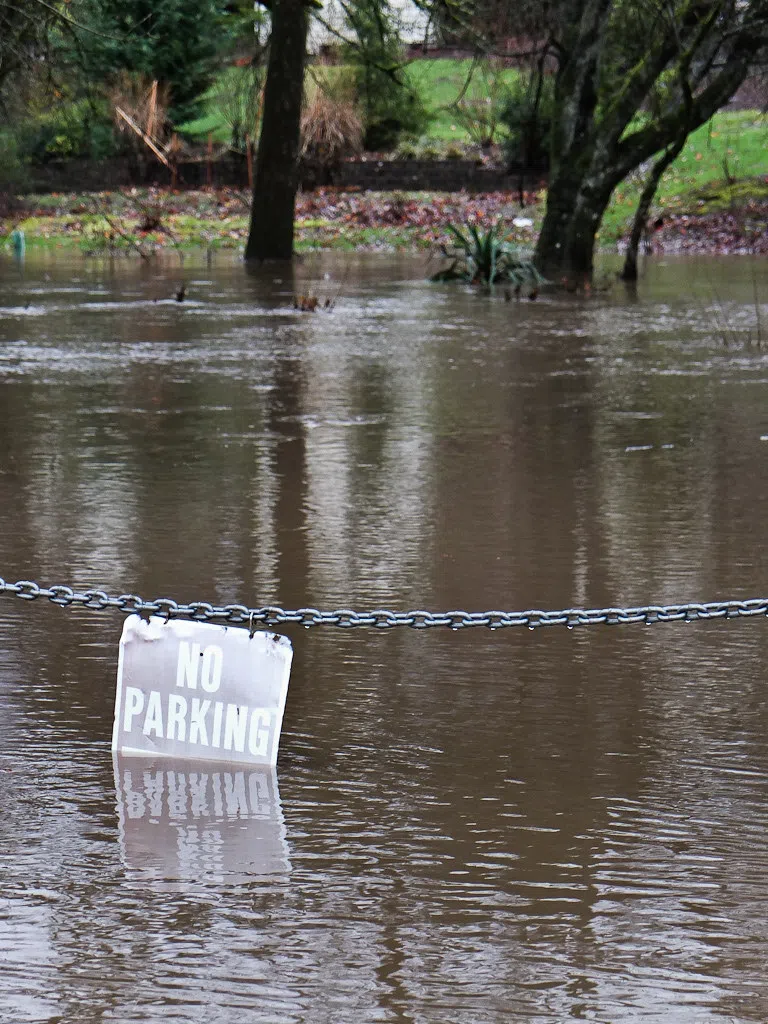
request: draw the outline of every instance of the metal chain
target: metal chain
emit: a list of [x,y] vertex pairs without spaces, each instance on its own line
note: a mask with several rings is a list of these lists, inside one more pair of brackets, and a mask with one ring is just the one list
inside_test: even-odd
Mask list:
[[599,624],[659,623],[768,615],[768,598],[617,608],[583,609],[467,612],[458,610],[442,612],[419,610],[400,612],[379,609],[363,612],[346,609],[323,611],[313,608],[287,610],[277,606],[251,608],[237,604],[218,606],[205,602],[179,603],[166,597],[148,601],[135,594],[111,596],[101,590],[77,591],[71,587],[62,585],[47,587],[25,580],[9,584],[0,577],[0,593],[12,594],[24,600],[43,598],[62,606],[78,606],[99,611],[114,609],[126,614],[152,615],[206,622],[273,626],[290,623],[307,627],[329,625],[345,628],[367,626],[382,629],[404,626],[419,629],[442,626],[454,630],[474,626],[482,626],[492,629],[521,626],[531,629],[550,625],[579,626]]

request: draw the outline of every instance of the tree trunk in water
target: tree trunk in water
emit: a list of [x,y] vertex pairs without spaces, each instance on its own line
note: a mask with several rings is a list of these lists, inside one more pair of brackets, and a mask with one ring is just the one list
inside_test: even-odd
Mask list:
[[637,267],[639,246],[646,227],[647,218],[662,175],[669,166],[681,152],[686,140],[687,136],[682,138],[665,152],[652,168],[643,190],[636,210],[621,277],[623,281],[633,282],[637,281],[638,275]]
[[308,19],[304,0],[274,0],[272,7],[272,29],[260,135],[256,160],[254,187],[249,236],[245,252],[245,260],[290,260],[293,255],[293,243],[295,198],[298,185],[298,161],[300,138],[300,124]]
[[[614,188],[636,167],[684,139],[725,103],[742,82],[768,36],[768,3],[764,0],[704,4],[670,4],[657,6],[616,2],[612,0],[572,0],[555,6],[563,13],[550,136],[551,171],[546,213],[533,259],[541,272],[557,283],[576,288],[588,282],[593,272],[593,247],[600,223]],[[641,60],[636,60],[632,43],[625,54],[618,42],[624,30],[648,36],[648,48]],[[659,105],[653,116],[633,125],[637,111],[646,107],[650,97]]]
[[593,270],[593,257],[596,235],[613,189],[613,183],[601,182],[597,185],[587,182],[584,176],[561,171],[552,181],[547,198],[546,212],[535,250],[534,261],[538,269],[551,281],[574,289],[591,281]]

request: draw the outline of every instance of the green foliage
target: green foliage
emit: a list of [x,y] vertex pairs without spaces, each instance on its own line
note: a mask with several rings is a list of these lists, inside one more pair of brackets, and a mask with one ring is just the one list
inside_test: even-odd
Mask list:
[[519,77],[510,84],[500,117],[507,130],[507,138],[504,144],[505,158],[511,163],[544,168],[549,167],[550,138],[554,112],[554,79],[546,75],[539,79],[536,75],[528,77]]
[[364,148],[369,151],[378,152],[386,152],[395,147],[402,136],[416,136],[425,127],[427,119],[426,111],[417,94],[406,91],[405,87],[372,68],[366,76],[367,82],[366,91]]
[[75,101],[61,101],[34,116],[26,118],[16,128],[15,135],[19,151],[22,157],[34,163],[43,163],[56,159],[85,158],[95,160],[107,159],[115,154],[117,147],[113,126],[106,100],[92,102],[82,99]]
[[224,0],[82,0],[80,19],[95,31],[81,33],[77,47],[69,50],[68,59],[93,81],[108,83],[121,71],[137,74],[169,87],[171,96],[170,118],[172,122],[188,120],[197,113],[199,99],[211,82],[215,72],[218,56],[228,41]]
[[356,39],[356,44],[346,47],[346,57],[353,70],[356,92],[363,113],[364,147],[370,151],[386,151],[394,148],[402,136],[417,136],[425,130],[429,121],[429,115],[420,95],[403,72],[402,48],[397,28],[391,11],[385,0],[360,0],[346,8],[347,19]]
[[[768,119],[755,111],[723,111],[717,112],[709,122],[691,133],[681,154],[662,177],[652,210],[652,219],[668,211],[674,213],[708,213],[739,205],[751,196],[758,197],[764,184],[766,162],[768,158]],[[645,178],[646,168],[642,167],[617,187],[601,224],[600,243],[607,244],[622,238],[629,229]],[[738,179],[734,186],[732,178]]]
[[465,142],[436,138],[430,134],[417,140],[405,140],[399,144],[394,154],[397,159],[436,160],[465,160],[477,163],[482,162],[483,151],[481,147]]
[[13,192],[22,184],[24,173],[24,162],[19,153],[17,139],[10,130],[0,130],[0,194]]
[[414,157],[415,159],[427,161],[438,160],[442,158],[442,152],[440,146],[428,138],[422,138],[416,143]]
[[450,143],[443,149],[443,159],[450,160],[462,160],[467,158],[467,154],[463,148],[457,143]]
[[416,142],[409,139],[405,139],[399,143],[394,155],[396,159],[403,160],[413,160],[419,158],[419,148]]
[[441,246],[441,251],[449,264],[434,275],[431,280],[441,282],[459,280],[490,287],[497,283],[510,283],[518,290],[525,287],[534,293],[545,281],[526,254],[503,235],[503,220],[501,219],[486,232],[471,223],[463,230],[449,223],[447,228],[454,240],[454,246]]
[[[50,27],[58,18],[57,5],[28,0],[3,0],[0,4],[0,93],[7,84],[16,85],[16,78],[23,78],[35,64],[47,56]],[[5,108],[5,96],[0,95],[0,100]]]
[[179,132],[194,139],[206,139],[210,134],[214,141],[231,146],[234,150],[243,151],[247,141],[252,142],[258,138],[260,115],[260,105],[266,69],[258,65],[226,67],[216,78],[214,82],[201,98],[203,110],[202,116],[175,126]]

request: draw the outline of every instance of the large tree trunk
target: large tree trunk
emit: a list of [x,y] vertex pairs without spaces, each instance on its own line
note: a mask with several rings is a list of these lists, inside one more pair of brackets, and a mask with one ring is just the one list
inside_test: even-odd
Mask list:
[[293,243],[295,198],[298,185],[298,159],[308,16],[304,0],[274,0],[272,7],[272,29],[260,135],[257,154],[249,236],[245,252],[246,260],[290,260],[293,255]]
[[570,287],[580,287],[592,278],[595,241],[600,224],[615,184],[613,178],[584,173],[573,167],[568,172],[561,171],[552,182],[548,192],[546,212],[537,243],[534,258],[537,267],[550,281]]
[[[537,267],[550,280],[570,286],[578,286],[589,281],[592,275],[594,245],[598,229],[614,189],[632,170],[661,150],[682,145],[691,131],[706,121],[725,103],[745,77],[749,65],[746,59],[732,61],[710,79],[700,93],[686,104],[634,132],[624,134],[627,122],[625,115],[589,121],[589,131],[571,132],[568,147],[555,154],[548,190],[546,211],[534,256]],[[595,107],[591,98],[588,107]]]
[[[663,19],[652,13],[653,5],[630,4],[614,0],[569,0],[559,9],[562,19],[554,36],[558,62],[550,137],[551,169],[546,211],[534,258],[539,269],[554,282],[577,286],[588,281],[593,271],[593,247],[599,227],[615,186],[644,161],[682,141],[724,104],[739,86],[768,35],[768,3],[764,0],[713,0],[700,11],[695,4],[670,5]],[[653,111],[653,115],[633,122],[639,110]],[[626,51],[617,43],[624,38]]]

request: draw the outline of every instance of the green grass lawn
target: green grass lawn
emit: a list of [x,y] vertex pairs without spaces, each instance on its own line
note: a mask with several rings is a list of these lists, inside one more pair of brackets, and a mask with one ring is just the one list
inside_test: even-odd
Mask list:
[[[417,59],[406,66],[404,73],[411,85],[419,92],[432,118],[423,136],[426,142],[453,142],[469,144],[475,141],[454,106],[459,96],[470,118],[487,118],[505,92],[519,77],[518,71],[468,59]],[[216,143],[229,141],[233,118],[247,116],[249,105],[248,88],[251,74],[247,68],[230,67],[222,71],[204,97],[204,110],[199,118],[178,127],[182,134],[198,142],[206,140],[210,134]],[[307,73],[308,89],[312,84],[347,77],[349,69],[341,65],[310,64]]]
[[[768,119],[760,112],[723,110],[714,115],[711,121],[691,134],[681,154],[663,176],[655,200],[655,213],[709,213],[742,203],[751,198],[768,198]],[[627,233],[644,183],[644,173],[636,172],[617,188],[601,227],[600,243],[609,244]]]
[[[499,106],[503,104],[505,94],[520,78],[518,70],[468,59],[437,58],[428,60],[417,60],[408,65],[406,73],[409,81],[420,93],[432,118],[426,133],[427,140],[439,142],[451,141],[465,144],[480,141],[474,135],[486,125],[494,125],[496,142],[504,138],[504,130],[497,120]],[[473,130],[467,130],[472,121],[477,122]],[[460,110],[455,109],[460,97]],[[466,112],[462,117],[461,108]]]

